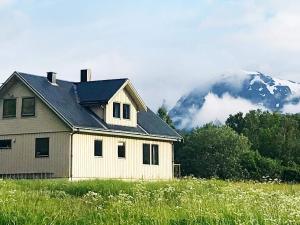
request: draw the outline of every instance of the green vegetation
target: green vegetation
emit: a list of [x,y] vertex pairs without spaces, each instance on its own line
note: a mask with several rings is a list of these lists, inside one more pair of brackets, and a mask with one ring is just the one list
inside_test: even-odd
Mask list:
[[133,182],[111,181],[90,181],[74,182],[49,180],[37,181],[0,181],[0,224],[20,224],[24,225],[31,224],[73,224],[164,224],[184,224],[270,224],[300,224],[300,185],[279,184],[271,183],[237,182],[238,183],[215,180],[184,179],[184,180],[165,182]]
[[217,126],[210,124],[195,129],[185,134],[185,142],[176,145],[175,154],[176,161],[182,165],[182,169],[183,175],[193,175],[197,177],[206,178],[217,177],[222,179],[251,180],[257,180],[261,181],[266,178],[276,179],[288,182],[300,182],[300,115],[285,115],[276,113],[263,112],[259,111],[252,111],[244,115],[240,113],[230,116],[227,121],[225,126]]

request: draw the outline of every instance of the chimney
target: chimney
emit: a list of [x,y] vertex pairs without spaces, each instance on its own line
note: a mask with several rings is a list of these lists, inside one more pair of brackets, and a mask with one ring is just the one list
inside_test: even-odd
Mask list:
[[56,84],[56,73],[54,72],[47,72],[47,78],[50,83],[55,84]]
[[79,81],[83,82],[87,82],[91,81],[91,70],[89,69],[84,69],[82,70],[81,71],[81,80]]

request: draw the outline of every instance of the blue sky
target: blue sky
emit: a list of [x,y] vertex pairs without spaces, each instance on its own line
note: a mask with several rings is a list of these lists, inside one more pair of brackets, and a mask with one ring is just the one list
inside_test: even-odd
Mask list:
[[138,1],[64,0],[0,0],[0,81],[2,82],[15,70],[44,75],[48,71],[55,71],[61,79],[78,81],[79,70],[83,68],[91,68],[93,72],[93,79],[104,79],[124,77],[130,78],[148,105],[155,109],[165,99],[170,106],[174,105],[179,97],[195,86],[200,85],[225,73],[234,73],[241,70],[258,70],[282,78],[300,81],[300,12],[300,2],[296,0],[292,1],[270,0],[259,1],[251,0],[190,0]]

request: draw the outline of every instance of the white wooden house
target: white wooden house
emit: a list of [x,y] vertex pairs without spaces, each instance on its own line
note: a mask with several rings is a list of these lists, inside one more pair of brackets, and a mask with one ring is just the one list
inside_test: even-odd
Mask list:
[[56,79],[56,74],[52,72],[47,73],[47,77],[32,75],[18,72],[14,72],[1,87],[0,92],[0,178],[57,178],[82,179],[105,178],[128,179],[173,179],[173,142],[181,140],[181,136],[172,129],[147,107],[128,79],[122,79],[91,81],[90,70],[81,70],[81,82],[71,82]]

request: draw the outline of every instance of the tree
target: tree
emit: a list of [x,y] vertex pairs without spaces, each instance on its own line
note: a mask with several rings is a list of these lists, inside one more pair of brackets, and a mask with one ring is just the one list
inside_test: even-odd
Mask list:
[[224,179],[235,179],[242,178],[241,172],[240,159],[241,155],[250,151],[250,144],[247,138],[235,132],[234,130],[227,126],[217,126],[210,124],[201,128],[197,128],[185,136],[185,143],[181,144],[176,151],[176,161],[178,161],[182,164],[183,175],[192,175],[205,178],[218,177]]
[[161,107],[158,109],[157,114],[158,116],[170,126],[174,129],[175,129],[175,127],[172,120],[168,114],[167,108],[164,103],[163,103]]

